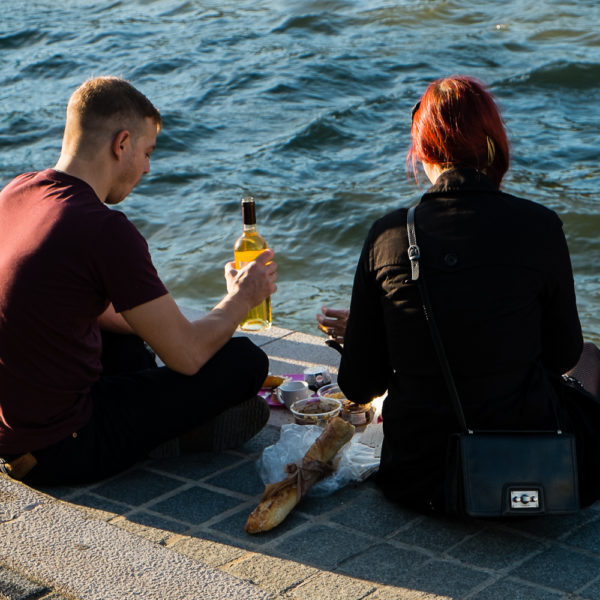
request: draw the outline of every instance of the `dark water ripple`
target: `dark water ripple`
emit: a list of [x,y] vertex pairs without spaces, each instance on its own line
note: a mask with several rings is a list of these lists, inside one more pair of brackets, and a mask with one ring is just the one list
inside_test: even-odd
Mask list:
[[558,61],[545,64],[519,76],[509,78],[504,85],[514,93],[534,92],[547,90],[551,93],[560,93],[561,88],[574,92],[600,88],[600,62],[592,63]]
[[432,78],[465,71],[489,83],[502,108],[514,156],[504,188],[554,208],[562,218],[572,254],[581,317],[587,336],[600,342],[600,272],[600,170],[598,158],[600,63],[600,5],[597,0],[473,3],[462,0],[401,1],[383,0],[218,0],[135,0],[106,3],[95,0],[71,0],[63,6],[43,0],[13,0],[0,25],[0,186],[17,173],[53,164],[60,150],[65,105],[71,91],[86,77],[110,72],[129,78],[160,107],[164,121],[151,171],[122,207],[148,238],[158,269],[176,298],[200,309],[209,308],[224,291],[222,264],[230,258],[232,241],[239,233],[239,198],[246,193],[256,196],[261,229],[276,251],[281,283],[273,303],[275,322],[281,326],[313,332],[314,313],[322,303],[348,303],[355,263],[369,224],[388,210],[413,203],[423,190],[406,175],[405,155],[409,144],[410,109]]
[[14,33],[4,34],[0,34],[0,50],[12,50],[21,48],[38,42],[44,38],[44,33],[38,30],[25,30]]

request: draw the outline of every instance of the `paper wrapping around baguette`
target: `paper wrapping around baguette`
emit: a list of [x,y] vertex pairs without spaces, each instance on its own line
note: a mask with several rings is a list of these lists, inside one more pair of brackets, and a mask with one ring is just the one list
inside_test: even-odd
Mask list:
[[328,424],[317,440],[310,447],[299,465],[287,465],[286,470],[292,474],[278,483],[266,485],[261,501],[254,511],[249,516],[244,529],[251,534],[269,530],[281,523],[310,488],[320,479],[334,470],[330,462],[338,452],[352,437],[355,429],[353,425],[339,417],[335,417]]

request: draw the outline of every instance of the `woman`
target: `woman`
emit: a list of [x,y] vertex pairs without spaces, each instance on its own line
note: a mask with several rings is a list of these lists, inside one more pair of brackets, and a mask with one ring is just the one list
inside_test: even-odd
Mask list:
[[[432,306],[469,425],[473,429],[552,429],[556,422],[549,398],[565,407],[561,414],[563,428],[577,432],[579,449],[587,457],[580,461],[583,504],[589,504],[600,496],[600,483],[586,473],[599,473],[600,448],[589,444],[600,430],[600,406],[587,396],[582,403],[564,398],[561,374],[573,368],[582,353],[583,341],[576,305],[571,264],[561,222],[555,213],[539,204],[501,192],[498,188],[510,164],[507,137],[495,101],[481,83],[469,77],[454,76],[432,82],[413,111],[412,144],[407,160],[416,175],[419,160],[432,184],[415,209],[416,234]],[[406,227],[407,208],[401,208],[376,221],[367,236],[356,272],[338,380],[346,395],[354,402],[365,403],[389,390],[383,408],[384,439],[378,482],[388,497],[422,510],[443,510],[443,485],[448,435],[459,429],[423,313],[419,291],[411,276]],[[339,337],[339,317],[325,309],[320,325]]]

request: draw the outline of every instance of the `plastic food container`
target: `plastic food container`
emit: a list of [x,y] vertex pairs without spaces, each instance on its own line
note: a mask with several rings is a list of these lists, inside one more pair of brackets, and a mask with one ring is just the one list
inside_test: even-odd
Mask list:
[[372,421],[374,412],[371,402],[366,404],[356,404],[347,399],[342,391],[337,384],[332,384],[321,387],[317,392],[318,396],[321,400],[334,399],[340,400],[342,404],[341,417],[345,420],[356,426],[366,425]]
[[330,420],[341,412],[342,408],[342,401],[332,398],[310,398],[306,399],[298,400],[291,405],[290,410],[294,416],[297,424],[304,425],[312,425],[325,426]]

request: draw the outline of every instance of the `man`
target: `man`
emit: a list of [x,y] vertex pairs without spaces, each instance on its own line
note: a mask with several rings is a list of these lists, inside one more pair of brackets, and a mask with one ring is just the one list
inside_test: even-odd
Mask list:
[[[231,262],[224,267],[228,293],[204,318],[191,322],[185,318],[157,275],[143,237],[123,213],[107,208],[122,201],[149,170],[149,162],[161,124],[160,114],[145,96],[124,80],[114,77],[97,77],[82,84],[69,99],[61,154],[54,169],[20,175],[0,191],[0,471],[33,484],[73,483],[100,479],[129,466],[160,444],[186,433],[204,448],[226,447],[245,442],[262,428],[268,418],[268,406],[256,394],[269,369],[267,356],[246,338],[231,338],[246,312],[276,291],[276,268],[271,250],[265,250],[255,261],[237,272]],[[166,366],[157,368],[143,341],[162,359]]]

